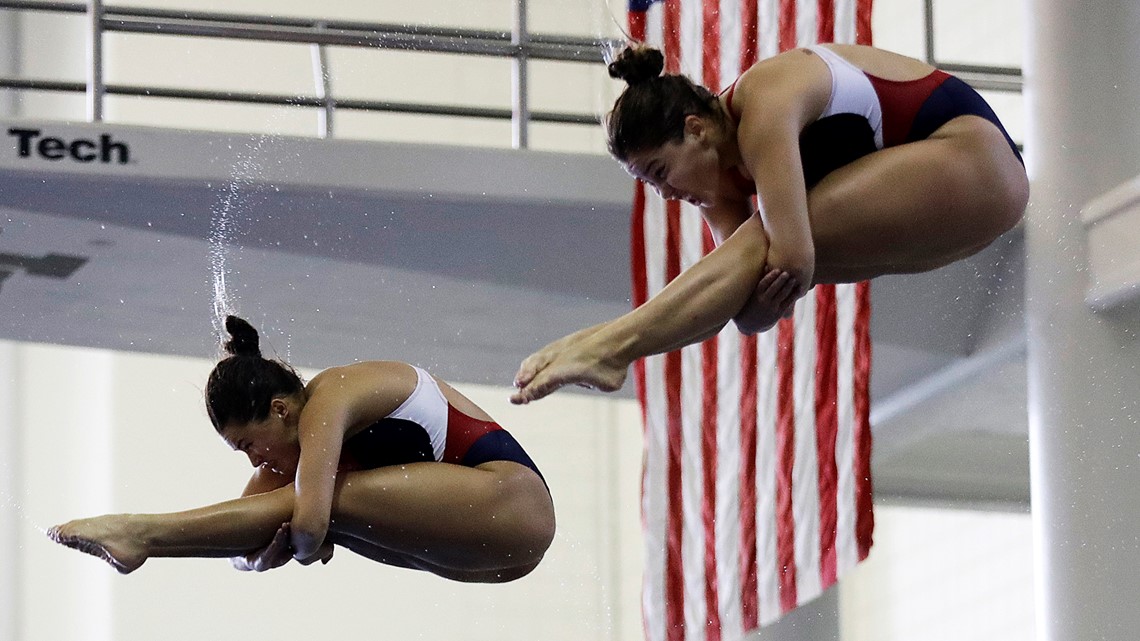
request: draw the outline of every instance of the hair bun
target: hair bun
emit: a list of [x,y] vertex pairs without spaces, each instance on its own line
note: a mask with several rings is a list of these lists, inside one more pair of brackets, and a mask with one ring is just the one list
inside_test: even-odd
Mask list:
[[609,75],[613,78],[623,80],[631,86],[651,79],[660,76],[664,68],[664,56],[660,50],[646,45],[631,45],[623,49],[614,60],[609,63],[608,68]]
[[232,338],[223,345],[225,351],[236,356],[247,355],[261,357],[259,346],[259,337],[255,328],[243,319],[229,314],[225,320],[225,328]]

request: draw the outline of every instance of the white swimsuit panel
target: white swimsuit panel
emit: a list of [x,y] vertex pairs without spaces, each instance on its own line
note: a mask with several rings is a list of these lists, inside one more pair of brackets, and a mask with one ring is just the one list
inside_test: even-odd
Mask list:
[[882,108],[877,94],[866,73],[833,51],[821,45],[814,45],[806,48],[818,55],[827,64],[831,74],[832,82],[831,96],[827,105],[821,114],[820,119],[843,113],[856,114],[866,119],[873,130],[877,149],[883,149],[883,123]]
[[434,378],[424,370],[418,367],[412,366],[417,375],[417,383],[415,389],[401,405],[385,418],[403,419],[420,425],[428,435],[431,443],[434,458],[437,462],[442,460],[446,444],[449,405],[447,401]]

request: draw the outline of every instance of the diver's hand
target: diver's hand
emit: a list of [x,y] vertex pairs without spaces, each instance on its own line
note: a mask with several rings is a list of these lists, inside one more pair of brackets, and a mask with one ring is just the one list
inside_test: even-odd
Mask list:
[[549,344],[523,361],[514,381],[517,390],[509,400],[514,404],[525,404],[542,398],[562,387],[571,384],[607,392],[611,392],[621,388],[625,380],[629,363],[618,357],[605,341],[604,324],[584,329]]
[[262,572],[277,568],[286,564],[294,557],[290,543],[290,524],[286,522],[280,526],[270,543],[265,547],[242,557],[235,557],[231,559],[231,563],[236,570]]
[[772,269],[767,272],[759,282],[754,293],[741,311],[733,320],[742,333],[749,335],[766,331],[772,327],[782,318],[791,317],[800,288],[795,278],[787,271]]

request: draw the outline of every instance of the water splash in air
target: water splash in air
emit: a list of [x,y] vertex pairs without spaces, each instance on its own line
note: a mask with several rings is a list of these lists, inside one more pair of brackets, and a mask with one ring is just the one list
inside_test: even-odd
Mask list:
[[219,345],[225,342],[226,334],[224,324],[226,316],[236,313],[236,300],[231,296],[227,281],[233,270],[233,260],[241,249],[237,239],[242,231],[239,227],[239,221],[248,215],[256,198],[264,188],[262,164],[260,160],[270,136],[260,135],[251,139],[249,146],[239,151],[231,171],[230,179],[225,183],[211,212],[211,222],[208,242],[213,291],[212,310],[212,321]]

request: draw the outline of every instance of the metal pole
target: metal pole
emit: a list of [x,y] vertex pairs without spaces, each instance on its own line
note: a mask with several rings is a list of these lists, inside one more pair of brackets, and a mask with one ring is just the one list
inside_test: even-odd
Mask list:
[[[23,15],[13,12],[0,12],[0,72],[7,76],[21,76],[22,58],[20,31],[24,20]],[[18,115],[20,110],[20,96],[12,92],[0,92],[0,116],[7,117],[14,117]]]
[[515,9],[515,17],[512,33],[512,42],[518,49],[514,59],[512,79],[512,134],[513,148],[525,150],[528,146],[528,126],[530,118],[528,100],[528,51],[527,0],[516,0]]
[[88,45],[87,93],[87,117],[90,122],[101,122],[103,118],[103,98],[105,90],[103,75],[102,36],[103,4],[101,0],[88,0]]
[[[335,100],[332,96],[330,72],[329,73],[326,48],[320,44],[315,43],[310,46],[311,50],[315,85],[316,96],[324,104],[318,112],[318,136],[323,139],[333,137]],[[324,24],[319,22],[318,29],[324,29]]]
[[925,48],[926,62],[929,64],[935,64],[934,22],[933,11],[933,0],[925,0],[923,7],[924,15],[925,37]]

